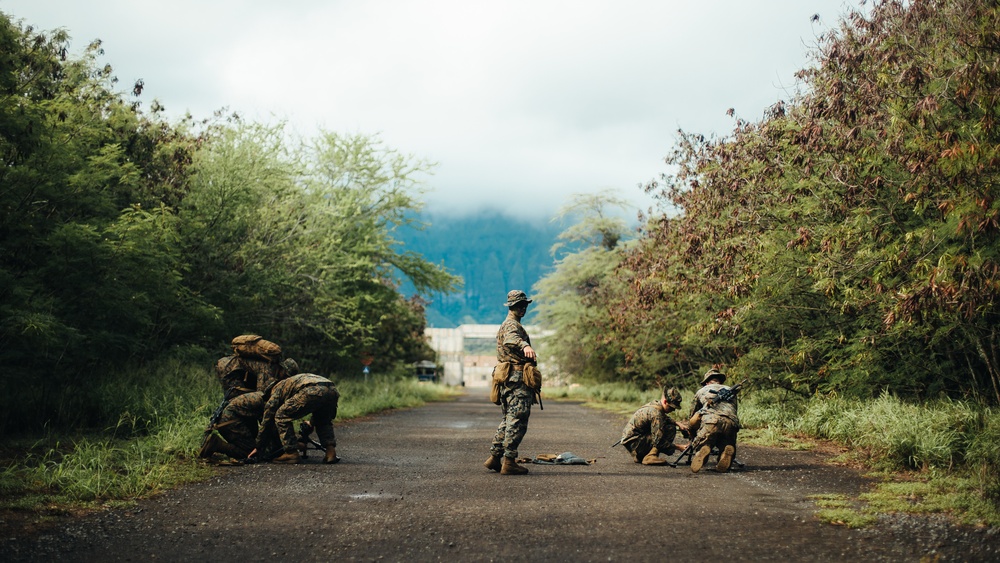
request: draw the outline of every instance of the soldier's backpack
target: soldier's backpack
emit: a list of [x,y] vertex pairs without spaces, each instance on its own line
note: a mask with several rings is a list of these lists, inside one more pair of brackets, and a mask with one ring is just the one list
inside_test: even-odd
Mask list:
[[273,342],[264,339],[259,335],[248,334],[235,337],[231,342],[234,352],[241,357],[245,358],[263,360],[270,362],[276,362],[280,360],[282,351],[279,345]]

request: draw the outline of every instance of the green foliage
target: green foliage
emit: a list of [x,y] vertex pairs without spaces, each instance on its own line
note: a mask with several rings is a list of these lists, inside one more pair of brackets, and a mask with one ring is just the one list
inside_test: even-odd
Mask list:
[[544,340],[545,354],[552,357],[560,373],[572,376],[574,380],[597,382],[615,380],[616,368],[623,362],[620,348],[603,328],[606,322],[603,307],[606,292],[615,286],[614,270],[621,260],[622,246],[618,243],[627,237],[627,226],[622,218],[612,213],[615,209],[627,209],[627,203],[609,192],[599,194],[579,195],[559,212],[555,220],[573,220],[573,224],[559,235],[560,241],[552,247],[553,256],[563,254],[557,261],[554,270],[543,277],[535,286],[538,322],[554,332]]
[[323,373],[357,367],[360,356],[372,355],[377,366],[428,357],[422,345],[423,320],[420,300],[405,301],[398,292],[397,271],[423,291],[450,291],[457,279],[413,253],[400,250],[393,234],[419,206],[417,175],[427,172],[427,164],[384,147],[377,138],[358,135],[346,137],[327,132],[315,140],[289,149],[284,127],[240,123],[217,134],[195,158],[192,194],[184,200],[179,213],[193,261],[191,283],[195,290],[225,311],[225,334],[259,332],[295,351],[297,359],[311,361]]
[[397,368],[394,373],[372,377],[366,380],[348,379],[337,381],[337,387],[341,395],[341,401],[338,407],[338,420],[348,420],[368,414],[393,409],[415,407],[435,400],[439,400],[453,395],[455,391],[443,385],[417,381],[412,375],[412,370],[406,366]]
[[840,494],[828,494],[824,495],[813,495],[809,497],[822,509],[817,512],[817,517],[830,524],[841,525],[851,528],[862,528],[873,524],[878,521],[875,516],[859,511],[855,502]]
[[420,209],[421,180],[432,164],[385,147],[377,137],[326,133],[306,141],[291,138],[283,126],[247,123],[236,117],[166,123],[155,101],[147,114],[140,111],[141,81],[127,95],[118,91],[111,66],[99,64],[100,42],[93,43],[79,59],[70,58],[66,33],[43,34],[14,24],[0,14],[0,240],[0,359],[7,368],[0,377],[6,393],[0,405],[0,429],[39,427],[46,424],[95,427],[114,425],[120,416],[146,416],[117,409],[148,392],[143,376],[120,389],[109,386],[108,366],[131,366],[138,374],[179,349],[199,347],[221,355],[232,336],[248,332],[265,334],[322,374],[356,370],[361,357],[373,356],[376,368],[425,359],[432,353],[423,338],[424,303],[418,295],[405,300],[397,289],[404,278],[420,293],[450,292],[460,281],[443,269],[400,247],[393,233]]
[[[745,430],[740,434],[750,433],[758,444],[769,436],[804,436],[831,440],[846,445],[849,458],[885,472],[886,477],[871,494],[862,495],[867,511],[950,512],[969,523],[981,522],[998,523],[1000,519],[997,502],[1000,496],[1000,411],[968,401],[940,400],[912,404],[888,393],[867,400],[817,396],[803,402],[790,397],[787,392],[766,391],[749,394],[740,402],[740,418]],[[774,445],[787,445],[787,439],[776,439]]]
[[[646,188],[661,201],[664,216],[652,218],[596,292],[606,299],[584,304],[597,324],[586,329],[588,335],[601,335],[620,346],[619,378],[658,373],[689,384],[706,366],[723,366],[728,372],[809,397],[818,392],[864,398],[887,387],[900,396],[928,399],[944,396],[1000,403],[1000,300],[1000,181],[1000,67],[996,63],[1000,7],[981,0],[878,1],[867,15],[852,13],[839,28],[820,38],[814,64],[799,72],[800,88],[792,100],[774,105],[758,123],[736,118],[733,133],[720,139],[682,132],[667,160],[673,172]],[[578,306],[571,292],[562,301]]]

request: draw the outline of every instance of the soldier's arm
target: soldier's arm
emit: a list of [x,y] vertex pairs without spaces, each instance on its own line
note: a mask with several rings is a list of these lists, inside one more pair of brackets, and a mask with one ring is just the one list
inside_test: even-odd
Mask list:
[[267,439],[272,426],[274,426],[274,418],[277,410],[281,405],[280,397],[275,396],[267,400],[257,436],[256,443],[258,449],[262,447]]

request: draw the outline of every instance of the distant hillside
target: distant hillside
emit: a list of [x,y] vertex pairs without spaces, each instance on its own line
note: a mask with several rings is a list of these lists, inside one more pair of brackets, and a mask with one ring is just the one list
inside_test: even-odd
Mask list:
[[[430,225],[424,230],[403,229],[395,234],[407,249],[423,255],[428,261],[444,265],[451,272],[465,279],[465,286],[456,294],[430,296],[427,313],[428,327],[451,328],[461,324],[480,323],[485,324],[500,323],[507,313],[503,305],[508,289],[523,289],[530,294],[532,286],[554,266],[549,250],[564,227],[544,219],[529,221],[490,212],[482,212],[466,216],[426,215],[420,220]],[[400,290],[407,297],[415,292],[412,285],[407,283]]]

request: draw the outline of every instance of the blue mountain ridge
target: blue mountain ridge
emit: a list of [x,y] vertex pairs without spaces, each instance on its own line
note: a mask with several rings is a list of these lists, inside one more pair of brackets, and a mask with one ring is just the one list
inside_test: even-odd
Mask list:
[[[508,310],[503,306],[509,289],[522,289],[531,295],[534,284],[553,269],[554,263],[550,250],[564,227],[545,218],[518,218],[491,211],[481,211],[465,215],[423,214],[416,217],[417,222],[427,225],[422,231],[405,225],[395,232],[395,237],[405,249],[421,255],[429,262],[442,265],[451,273],[462,277],[465,285],[455,293],[422,295],[429,303],[426,310],[427,326],[435,328],[454,328],[461,324],[499,324],[504,318]],[[405,279],[398,290],[408,298],[416,292],[411,282]],[[530,309],[525,321],[531,323],[532,313]]]

